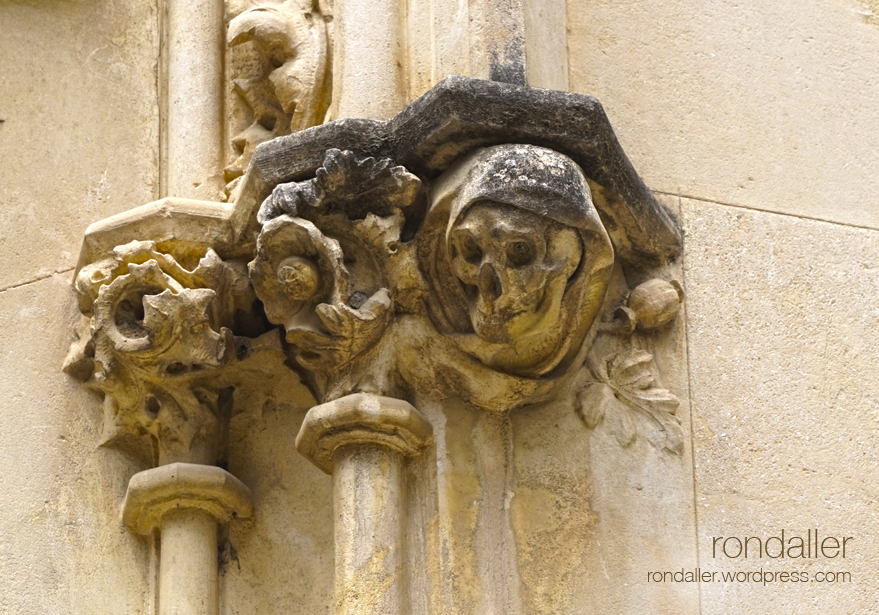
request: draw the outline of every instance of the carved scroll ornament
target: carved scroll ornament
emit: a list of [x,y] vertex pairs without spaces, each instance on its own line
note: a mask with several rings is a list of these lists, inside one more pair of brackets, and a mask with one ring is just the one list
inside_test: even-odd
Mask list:
[[331,7],[326,3],[308,0],[288,0],[284,3],[257,5],[230,18],[226,39],[231,53],[232,113],[231,142],[234,158],[225,170],[226,192],[230,201],[234,201],[243,176],[258,145],[271,139],[322,124],[331,100]]

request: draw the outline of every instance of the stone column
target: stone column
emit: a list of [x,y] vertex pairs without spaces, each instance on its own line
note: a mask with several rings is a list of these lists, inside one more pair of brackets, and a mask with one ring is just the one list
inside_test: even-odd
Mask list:
[[354,117],[387,120],[400,111],[407,103],[407,87],[404,69],[406,62],[404,48],[405,35],[401,12],[404,4],[396,0],[336,0],[334,7],[335,17],[332,118]]
[[413,406],[402,400],[362,393],[350,395],[312,408],[307,415],[296,441],[298,451],[324,471],[333,475],[335,528],[335,615],[401,615],[407,612],[403,531],[404,506],[403,495],[404,458],[416,456],[431,439],[432,427]]
[[166,143],[165,196],[218,200],[222,197],[223,139],[223,64],[225,40],[224,11],[224,0],[170,0],[167,4],[167,38]]
[[184,463],[174,463],[135,474],[131,479],[123,505],[123,522],[135,532],[147,535],[158,529],[161,541],[159,569],[159,615],[217,615],[219,608],[217,545],[217,526],[234,516],[247,518],[252,512],[251,491],[234,476],[219,467]]
[[568,90],[567,34],[566,3],[562,0],[409,0],[407,15],[407,72],[410,100],[414,100],[439,81],[452,74],[543,88]]

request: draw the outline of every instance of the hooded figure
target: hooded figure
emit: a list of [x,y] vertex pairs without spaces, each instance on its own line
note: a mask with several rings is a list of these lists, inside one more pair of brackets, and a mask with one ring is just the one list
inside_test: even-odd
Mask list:
[[603,301],[614,260],[613,248],[592,201],[590,191],[580,167],[568,157],[544,147],[512,144],[489,147],[476,151],[454,165],[435,182],[419,248],[419,263],[435,295],[426,302],[431,321],[440,333],[450,336],[461,350],[494,370],[525,378],[553,377],[564,371],[580,353]]

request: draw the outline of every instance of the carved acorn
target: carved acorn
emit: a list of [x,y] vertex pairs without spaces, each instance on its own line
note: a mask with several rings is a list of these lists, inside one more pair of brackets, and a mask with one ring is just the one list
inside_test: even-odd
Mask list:
[[669,282],[661,279],[651,279],[641,284],[630,293],[625,306],[629,312],[628,316],[634,320],[634,325],[640,330],[654,330],[662,327],[675,319],[684,298],[683,290],[680,284],[676,281]]

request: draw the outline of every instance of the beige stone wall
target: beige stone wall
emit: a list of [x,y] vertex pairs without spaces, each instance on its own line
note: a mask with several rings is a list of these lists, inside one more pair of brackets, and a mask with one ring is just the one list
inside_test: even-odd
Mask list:
[[568,0],[570,89],[596,96],[603,103],[630,158],[647,183],[655,190],[723,203],[874,228],[879,226],[879,151],[876,147],[879,58],[879,5],[873,0],[755,0],[746,3],[723,0],[648,1]]
[[[869,613],[875,606],[876,575],[879,570],[875,488],[879,480],[877,418],[879,338],[875,334],[879,288],[879,235],[876,231],[684,199],[683,218],[688,234],[684,270],[690,295],[688,331],[696,479],[696,502],[700,564],[705,569],[739,572],[763,568],[770,571],[851,572],[853,583],[776,585],[765,588],[753,583],[702,584],[702,613],[828,612]],[[854,537],[844,559],[778,560],[713,558],[710,536],[778,536],[781,529],[806,537],[806,530],[819,528],[820,536]]]
[[[515,417],[513,529],[520,543],[522,600],[535,613],[761,613],[867,613],[875,600],[877,446],[876,284],[879,175],[879,6],[872,0],[610,2],[606,0],[567,0],[568,78],[571,89],[601,99],[630,158],[648,185],[678,210],[687,236],[681,272],[687,288],[686,318],[660,362],[669,387],[683,397],[680,415],[689,438],[682,458],[658,455],[642,444],[623,450],[610,434],[598,429],[590,439],[569,405],[542,408],[552,428],[544,430],[526,414]],[[0,260],[0,401],[0,614],[153,613],[155,545],[123,528],[117,513],[129,477],[143,466],[100,447],[100,401],[59,370],[78,316],[69,280],[87,224],[159,197],[158,13],[154,2],[138,0],[0,0]],[[222,613],[330,612],[333,570],[330,480],[293,452],[292,443],[311,398],[292,381],[286,395],[297,403],[262,407],[235,426],[230,469],[255,491],[255,518],[233,524],[222,536]],[[723,562],[710,556],[711,535],[774,535],[782,528],[801,533],[818,526],[823,535],[854,536],[854,547],[844,563]],[[761,566],[768,570],[850,571],[851,585],[737,583],[645,588],[645,573],[657,567],[749,572]]]
[[100,428],[99,401],[59,370],[70,342],[70,328],[79,318],[69,283],[85,227],[94,221],[155,198],[158,188],[157,13],[150,1],[102,0],[90,1],[0,2],[0,161],[0,346],[0,401],[0,613],[12,615],[46,613],[148,613],[150,545],[116,525],[119,500],[136,465],[120,456],[96,449]]
[[[876,555],[877,416],[876,255],[879,221],[879,80],[879,22],[876,2],[848,0],[725,2],[615,2],[570,0],[568,9],[571,88],[600,99],[635,167],[653,190],[682,197],[681,220],[685,230],[684,274],[687,291],[687,337],[692,417],[698,564],[707,571],[759,571],[852,572],[852,583],[702,583],[701,613],[867,613],[875,606]],[[808,529],[820,528],[821,536],[854,536],[846,559],[781,560],[712,558],[712,536],[777,536],[782,528],[805,537]]]

